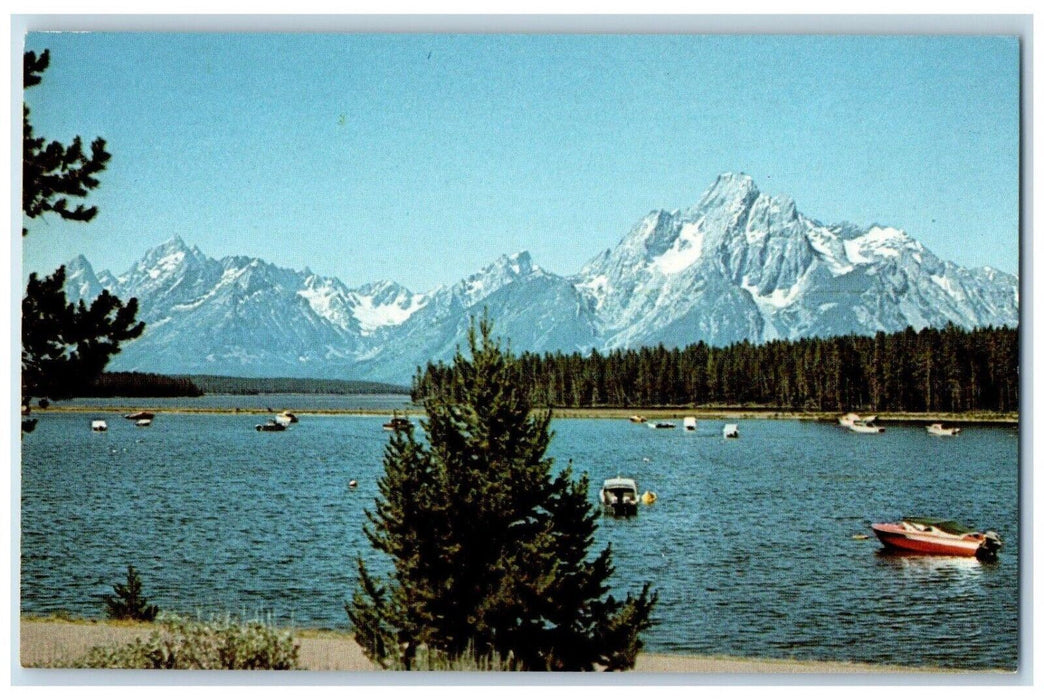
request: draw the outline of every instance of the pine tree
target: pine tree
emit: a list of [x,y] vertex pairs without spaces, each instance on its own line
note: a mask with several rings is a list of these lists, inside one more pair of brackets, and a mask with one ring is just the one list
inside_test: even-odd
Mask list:
[[495,654],[523,670],[579,670],[631,668],[642,645],[639,635],[651,625],[650,614],[657,597],[646,584],[640,593],[619,601],[607,593],[612,568],[610,547],[588,560],[597,518],[589,499],[587,477],[574,478],[569,468],[555,474],[545,453],[550,440],[550,411],[532,415],[527,393],[510,381],[514,360],[491,338],[491,324],[486,318],[469,330],[470,360],[457,351],[452,370],[461,401],[448,400],[442,391],[425,401],[427,443],[419,441],[411,428],[393,433],[386,450],[375,511],[369,513],[366,534],[373,546],[391,559],[393,570],[388,581],[380,581],[358,560],[359,585],[347,609],[357,640],[370,658],[384,666],[409,667],[419,646],[452,659],[470,653],[480,657]]
[[60,399],[76,396],[99,377],[110,358],[119,351],[120,343],[140,336],[144,329],[144,323],[135,321],[137,302],[133,297],[126,305],[105,290],[88,306],[81,300],[76,306],[68,302],[64,293],[65,270],[63,265],[53,274],[41,280],[34,274],[30,275],[22,305],[22,324],[21,385],[23,405],[28,406],[32,397]]
[[[105,290],[88,307],[82,301],[75,306],[67,301],[64,291],[65,271],[63,267],[42,280],[31,274],[22,305],[22,405],[28,407],[32,397],[67,398],[88,386],[101,374],[111,356],[119,352],[120,343],[141,336],[145,324],[135,322],[138,302],[132,298],[126,304]],[[22,208],[24,219],[33,219],[52,212],[67,220],[88,222],[97,214],[97,206],[69,208],[68,197],[83,198],[101,183],[94,177],[104,169],[111,155],[105,151],[105,140],[99,137],[91,143],[91,156],[85,155],[81,139],[77,136],[69,146],[34,136],[29,107],[23,104],[23,159]],[[41,83],[43,72],[49,67],[50,53],[45,50],[39,57],[32,50],[23,54],[23,84],[26,89]],[[22,425],[30,431],[36,423],[26,419]],[[23,227],[23,237],[29,231]]]
[[[81,137],[76,136],[68,147],[57,141],[48,142],[43,138],[34,136],[29,107],[23,104],[23,179],[22,186],[23,214],[28,218],[35,218],[53,211],[63,219],[88,222],[97,214],[97,207],[80,204],[73,209],[69,208],[68,197],[85,198],[90,190],[100,185],[95,176],[106,168],[110,155],[105,149],[106,141],[99,137],[92,141],[90,155],[85,154]],[[49,65],[49,51],[45,50],[39,57],[32,51],[23,53],[23,84],[26,89],[41,83],[43,73]],[[23,237],[29,231],[23,226]]]
[[132,565],[128,565],[126,584],[113,584],[115,596],[105,596],[107,614],[110,619],[120,619],[144,621],[154,621],[158,613],[158,607],[154,605],[149,605],[147,600],[141,595],[142,583],[139,575]]

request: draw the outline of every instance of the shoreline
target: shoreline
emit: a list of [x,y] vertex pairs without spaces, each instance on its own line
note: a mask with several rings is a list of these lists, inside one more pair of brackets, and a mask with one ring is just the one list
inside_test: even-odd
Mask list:
[[[553,418],[610,419],[626,420],[636,414],[648,419],[681,419],[688,416],[701,420],[799,420],[836,423],[839,414],[835,412],[818,412],[736,407],[705,407],[699,408],[675,407],[620,408],[600,407],[586,408],[552,408]],[[154,406],[143,400],[136,403],[107,406],[100,405],[62,406],[51,405],[47,408],[33,408],[32,415],[45,415],[51,413],[128,413],[145,410],[160,414],[245,415],[270,415],[284,409],[271,410],[255,407],[220,408],[216,407]],[[1019,413],[983,412],[951,413],[943,412],[883,412],[877,414],[877,423],[923,423],[940,422],[966,425],[980,424],[1019,425]],[[298,415],[387,417],[391,411],[368,408],[306,408],[287,408]],[[408,417],[422,417],[425,410],[417,408],[393,409],[398,414]]]
[[[958,669],[918,666],[903,666],[845,661],[821,661],[775,658],[750,658],[719,655],[683,655],[643,652],[638,657],[633,673],[754,674],[875,674],[937,674],[952,675],[1014,673],[1001,669]],[[19,619],[19,664],[24,669],[47,673],[61,668],[46,668],[46,664],[59,660],[67,661],[87,652],[91,647],[130,643],[137,638],[146,639],[157,626],[153,624],[84,619],[67,620],[23,615]],[[304,671],[384,672],[369,661],[349,633],[328,630],[294,629],[294,639],[299,645],[299,663]]]

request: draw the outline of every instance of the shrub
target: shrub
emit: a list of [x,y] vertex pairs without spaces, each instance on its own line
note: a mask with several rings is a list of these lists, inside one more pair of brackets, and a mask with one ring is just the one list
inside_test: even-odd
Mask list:
[[291,632],[278,630],[268,623],[256,620],[241,622],[228,617],[204,622],[190,620],[176,615],[162,614],[159,617],[160,629],[153,631],[146,640],[139,639],[129,644],[93,648],[84,656],[70,663],[61,663],[62,667],[82,668],[133,669],[243,670],[289,670],[298,668],[299,647],[294,641]]

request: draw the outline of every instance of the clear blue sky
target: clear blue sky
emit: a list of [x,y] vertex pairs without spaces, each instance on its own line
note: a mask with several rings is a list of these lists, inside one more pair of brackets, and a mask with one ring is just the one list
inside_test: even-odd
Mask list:
[[177,234],[212,257],[239,253],[339,277],[349,286],[391,278],[418,292],[455,281],[503,254],[529,249],[540,266],[565,275],[620,239],[648,210],[690,207],[721,171],[746,171],[766,193],[792,195],[800,211],[824,222],[880,223],[903,228],[943,258],[968,266],[989,265],[1014,274],[1018,269],[1019,49],[1015,39],[992,37],[466,35],[162,34],[29,34],[26,49],[51,51],[51,68],[26,95],[37,134],[67,142],[75,135],[106,137],[113,157],[90,201],[101,208],[91,224],[67,224],[54,217],[32,221],[23,256],[25,270],[49,271],[81,252],[98,268],[122,273],[149,248]]

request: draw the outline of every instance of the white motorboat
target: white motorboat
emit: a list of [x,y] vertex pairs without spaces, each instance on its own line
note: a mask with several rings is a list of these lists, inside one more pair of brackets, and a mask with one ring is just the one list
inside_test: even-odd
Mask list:
[[862,420],[858,414],[852,413],[851,412],[843,415],[838,418],[838,422],[841,426],[845,427],[849,427],[855,423]]
[[637,514],[637,510],[639,498],[637,485],[634,479],[622,477],[618,477],[605,480],[600,491],[600,500],[605,511],[614,516],[632,516]]
[[838,420],[839,425],[846,427],[850,427],[854,424],[861,423],[869,424],[875,422],[877,415],[862,417],[855,413],[849,412],[839,417]]
[[961,428],[957,427],[945,427],[940,423],[934,423],[926,426],[926,430],[929,434],[937,436],[955,436],[960,433]]

